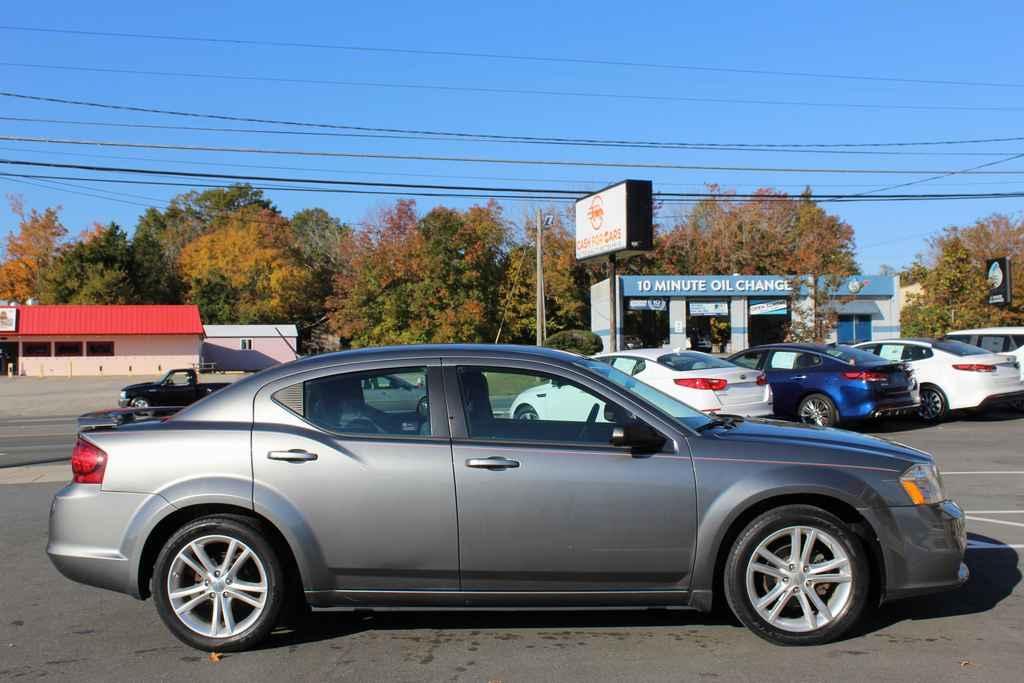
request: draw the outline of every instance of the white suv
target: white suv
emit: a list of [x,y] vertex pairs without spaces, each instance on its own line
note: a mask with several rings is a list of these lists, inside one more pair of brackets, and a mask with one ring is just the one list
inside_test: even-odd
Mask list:
[[994,353],[982,348],[947,338],[942,340],[926,339],[898,339],[860,343],[856,347],[893,361],[903,361],[910,365],[920,386],[920,418],[930,422],[941,421],[951,410],[987,407],[997,405],[1010,405],[1018,409],[1024,408],[1024,381],[1020,374],[1019,364],[1012,355]]

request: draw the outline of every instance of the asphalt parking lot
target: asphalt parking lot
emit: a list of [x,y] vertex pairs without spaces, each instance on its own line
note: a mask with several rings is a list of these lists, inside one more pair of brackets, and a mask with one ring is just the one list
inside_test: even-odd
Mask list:
[[727,618],[680,611],[529,612],[401,612],[364,615],[319,612],[302,632],[278,632],[260,651],[223,656],[218,662],[177,642],[164,628],[150,603],[68,582],[52,568],[45,555],[49,500],[67,477],[67,465],[9,466],[67,459],[74,430],[73,417],[15,416],[0,403],[0,466],[0,490],[0,679],[41,678],[88,680],[127,679],[263,680],[276,679],[531,681],[542,680],[793,680],[814,678],[900,680],[1019,680],[1024,660],[1024,589],[1021,585],[1024,547],[1024,415],[1008,413],[961,417],[933,428],[910,421],[876,423],[864,429],[933,453],[943,470],[947,490],[969,513],[971,581],[959,591],[893,603],[875,611],[855,634],[825,647],[789,650],[767,644]]

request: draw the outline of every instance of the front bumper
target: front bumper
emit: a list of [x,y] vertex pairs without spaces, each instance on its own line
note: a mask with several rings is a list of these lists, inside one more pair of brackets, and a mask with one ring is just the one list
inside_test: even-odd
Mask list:
[[957,588],[969,579],[969,571],[963,561],[967,543],[965,513],[955,501],[947,500],[937,504],[893,507],[875,512],[877,519],[872,521],[881,546],[886,575],[883,601],[891,600]]
[[139,597],[138,570],[142,548],[152,521],[162,516],[170,506],[160,495],[102,491],[99,485],[71,483],[57,493],[51,505],[49,524],[49,540],[46,551],[53,565],[66,577],[74,581]]

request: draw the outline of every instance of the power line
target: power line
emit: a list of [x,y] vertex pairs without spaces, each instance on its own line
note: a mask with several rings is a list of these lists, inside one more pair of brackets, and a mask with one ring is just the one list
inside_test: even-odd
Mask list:
[[301,78],[191,72],[164,71],[103,67],[15,62],[0,62],[1,67],[93,73],[251,82],[395,89],[408,89],[420,91],[459,92],[495,95],[562,97],[635,101],[728,104],[824,108],[847,108],[863,110],[1024,112],[1024,106],[932,105],[920,104],[897,104],[758,99],[697,97],[665,95],[653,95],[557,90],[525,89],[472,86]]
[[469,58],[540,63],[561,63],[583,65],[624,67],[716,73],[726,73],[750,75],[883,82],[931,85],[1005,88],[1024,88],[1024,84],[1018,83],[901,77],[723,67],[615,60],[596,58],[577,58],[534,55],[386,47],[306,42],[241,39],[165,34],[79,30],[8,25],[0,25],[0,30],[71,35],[91,37],[122,38],[285,48],[296,48],[391,54]]
[[[425,185],[421,186],[407,185],[396,189],[393,184],[381,183],[379,186],[393,189],[376,190],[341,188],[332,186],[266,185],[254,185],[249,182],[254,176],[228,176],[221,174],[198,174],[145,170],[144,173],[166,175],[234,180],[230,185],[202,182],[182,182],[73,176],[62,176],[16,173],[0,173],[0,177],[9,176],[34,179],[39,179],[184,187],[229,188],[243,183],[255,189],[356,194],[465,198],[514,199],[554,202],[573,202],[577,197],[545,194],[529,194],[532,190],[520,188],[467,188],[465,192],[478,192],[474,194],[467,194],[453,187],[453,191],[443,191],[447,186]],[[812,197],[813,201],[838,203],[855,202],[920,201],[975,199],[1003,199],[1024,197],[1024,191],[1015,192],[884,195],[817,195]],[[726,194],[706,193],[656,193],[655,198],[664,203],[691,203],[701,200],[729,201],[742,199],[764,201],[797,201],[799,197],[785,194],[767,195],[756,193]],[[0,159],[0,164],[28,165],[33,166],[83,168],[78,166],[17,161]],[[311,181],[309,179],[281,179],[275,182],[299,183]],[[130,169],[105,169],[114,172],[135,172]],[[420,187],[424,189],[440,189],[440,192],[419,192]],[[345,184],[350,181],[319,181]],[[496,192],[512,193],[518,194],[496,194]]]
[[[732,166],[670,164],[655,162],[620,162],[576,160],[516,159],[430,155],[409,155],[362,152],[343,152],[304,150],[288,150],[246,147],[231,147],[204,145],[178,145],[154,143],[138,143],[54,138],[30,136],[16,136],[0,135],[1,141],[141,149],[149,149],[320,157],[399,160],[408,161],[434,161],[518,165],[526,165],[661,169],[710,171],[794,173],[851,174],[928,175],[952,173],[948,171],[894,169]],[[1003,175],[1024,175],[1024,171],[971,171],[964,174]]]
[[[895,156],[1006,156],[1009,152],[991,151],[895,151],[874,149],[870,151],[833,148],[737,145],[733,146],[720,144],[595,141],[560,139],[535,139],[526,137],[459,134],[457,140],[471,142],[613,148],[667,149],[688,150],[817,154],[840,155]],[[0,121],[151,130],[177,130],[182,131],[328,137],[453,142],[451,135],[421,134],[410,131],[406,134],[309,131],[301,130],[264,129],[113,122],[10,116],[0,116]]]
[[654,141],[545,136],[506,135],[486,133],[361,126],[334,123],[312,122],[230,115],[215,113],[203,113],[35,95],[0,90],[0,97],[101,109],[204,119],[290,126],[323,129],[431,136],[474,139],[483,138],[504,141],[520,141],[588,143],[628,146],[683,148],[744,148],[748,147],[769,149],[782,148],[872,148],[980,144],[1024,141],[1024,136],[1012,137],[864,143],[725,143]]

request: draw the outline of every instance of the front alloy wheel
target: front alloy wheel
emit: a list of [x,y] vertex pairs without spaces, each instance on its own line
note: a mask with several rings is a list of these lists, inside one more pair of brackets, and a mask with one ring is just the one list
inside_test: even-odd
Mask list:
[[796,645],[821,644],[838,638],[857,621],[867,602],[870,577],[867,555],[861,542],[844,522],[825,510],[807,505],[788,505],[765,512],[750,523],[736,541],[727,560],[724,581],[727,601],[738,619],[760,637],[777,644]]
[[255,521],[243,517],[225,515],[198,519],[186,525],[168,540],[158,557],[154,569],[153,586],[154,600],[159,614],[174,635],[187,644],[202,650],[235,651],[247,649],[265,638],[276,624],[284,599],[284,583],[280,561]]

